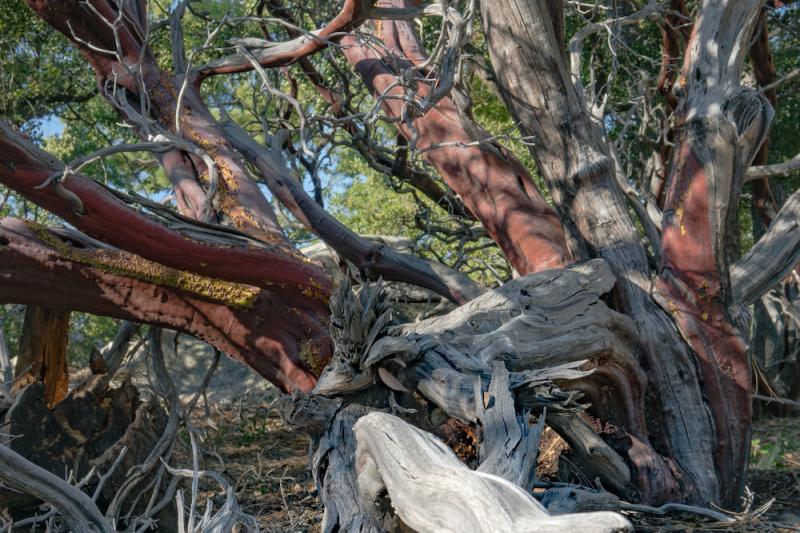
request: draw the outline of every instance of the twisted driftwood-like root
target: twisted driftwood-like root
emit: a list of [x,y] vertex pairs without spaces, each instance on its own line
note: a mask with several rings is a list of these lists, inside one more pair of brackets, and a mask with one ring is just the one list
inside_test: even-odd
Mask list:
[[[607,307],[602,298],[614,285],[616,280],[604,260],[595,260],[566,269],[541,272],[516,279],[475,299],[448,314],[412,324],[391,325],[390,307],[383,301],[381,284],[364,286],[356,293],[344,282],[332,296],[332,332],[335,354],[310,395],[287,398],[282,410],[288,422],[305,428],[312,435],[312,468],[325,509],[323,531],[375,531],[397,527],[398,520],[421,532],[437,530],[436,513],[424,511],[435,498],[390,470],[408,458],[408,470],[429,473],[431,478],[421,484],[434,493],[461,483],[465,492],[452,498],[452,513],[474,501],[492,502],[474,512],[498,512],[500,500],[509,499],[514,510],[506,531],[537,524],[541,531],[555,531],[554,527],[578,527],[582,519],[557,521],[517,494],[518,488],[529,491],[533,487],[539,438],[545,421],[565,437],[585,474],[624,499],[648,501],[649,495],[638,491],[650,476],[674,476],[669,464],[649,446],[641,417],[645,377],[634,355],[637,336],[631,320]],[[462,465],[456,468],[436,450],[442,446],[423,432],[438,433],[449,418],[475,434],[477,475]],[[624,530],[626,521],[595,522],[598,531]],[[620,391],[612,401],[602,393],[610,383]],[[371,431],[372,425],[359,422],[367,414],[378,424]],[[392,412],[418,429],[387,415],[375,414]],[[420,511],[406,515],[415,499]],[[391,506],[381,495],[388,489]],[[599,432],[593,419],[604,422]],[[446,484],[437,487],[434,478]],[[533,413],[540,415],[534,424]]]

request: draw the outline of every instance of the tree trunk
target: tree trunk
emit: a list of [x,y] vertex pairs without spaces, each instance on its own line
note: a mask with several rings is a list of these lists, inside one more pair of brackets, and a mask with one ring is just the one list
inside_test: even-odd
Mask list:
[[659,454],[629,456],[645,500],[658,501],[677,498],[679,493],[696,501],[719,501],[719,490],[713,465],[713,425],[704,406],[695,364],[670,319],[649,296],[650,272],[646,255],[628,212],[625,200],[614,178],[615,169],[603,134],[590,117],[580,93],[571,80],[560,45],[555,36],[553,18],[548,9],[538,2],[509,0],[482,11],[492,62],[508,108],[519,122],[522,132],[535,138],[531,151],[563,217],[576,221],[574,241],[587,243],[592,253],[606,259],[620,279],[616,294],[617,307],[636,322],[640,343],[639,355],[649,377],[638,384],[649,392],[639,398],[638,412],[649,415],[640,431],[628,427],[644,449],[654,445],[661,455],[672,458],[682,473],[672,472],[672,466],[655,459]]
[[[531,425],[531,413],[542,416],[570,445],[584,473],[624,498],[650,503],[679,500],[736,507],[742,491],[750,434],[750,370],[737,307],[758,299],[800,257],[800,192],[789,199],[759,243],[733,267],[727,254],[742,182],[770,124],[771,108],[763,96],[740,85],[742,66],[762,6],[760,1],[706,0],[700,3],[680,76],[662,72],[662,89],[681,120],[671,134],[675,144],[663,197],[663,237],[656,227],[647,232],[660,263],[653,273],[620,184],[626,183],[601,117],[591,114],[584,99],[579,64],[567,65],[563,6],[559,0],[496,0],[482,7],[484,34],[502,98],[526,139],[556,206],[550,208],[521,164],[473,122],[454,78],[452,55],[462,44],[451,41],[442,61],[422,67],[427,57],[409,20],[374,20],[367,28],[385,47],[359,35],[338,36],[372,14],[370,2],[347,0],[341,14],[315,34],[335,39],[405,141],[403,152],[419,150],[523,276],[485,294],[462,275],[372,245],[340,225],[290,179],[278,150],[263,149],[242,130],[220,125],[202,99],[200,84],[207,76],[287,64],[328,44],[305,34],[246,53],[240,40],[235,54],[192,71],[183,56],[179,3],[172,18],[174,74],[162,70],[148,44],[145,2],[27,0],[37,14],[73,42],[94,67],[100,91],[142,138],[170,140],[160,159],[175,188],[182,217],[144,201],[115,193],[70,170],[0,123],[0,181],[90,235],[48,230],[5,218],[0,225],[0,300],[50,306],[54,311],[82,310],[189,332],[250,365],[287,392],[298,391],[283,409],[289,421],[305,427],[313,437],[312,468],[326,512],[322,530],[370,531],[403,525],[433,531],[442,525],[427,507],[438,492],[447,491],[452,505],[441,515],[489,530],[488,508],[469,518],[474,501],[511,506],[519,513],[498,513],[496,520],[511,529],[574,523],[549,517],[517,488],[530,489],[539,426]],[[345,283],[334,290],[329,276],[303,259],[279,228],[268,202],[248,176],[245,161],[251,163],[295,217],[365,271],[415,283],[466,304],[443,317],[395,326],[378,284],[353,293]],[[478,430],[478,473],[456,466],[441,444],[377,410],[390,411],[433,433],[449,418]],[[401,18],[417,8],[414,0],[381,0],[377,9]],[[665,41],[665,69],[676,62],[677,47]],[[232,224],[236,232],[186,218]],[[610,529],[628,527],[612,515]],[[328,334],[328,298],[334,315]]]
[[[737,506],[747,459],[750,420],[749,369],[745,347],[727,307],[731,305],[725,247],[742,180],[771,118],[768,105],[738,86],[742,62],[760,5],[728,2],[702,4],[679,83],[683,85],[682,110],[688,115],[671,173],[671,194],[667,197],[659,284],[664,312],[656,307],[649,293],[650,272],[644,252],[616,182],[614,164],[603,132],[589,115],[581,91],[570,79],[554,28],[560,26],[541,2],[510,0],[482,10],[491,58],[508,107],[519,121],[522,132],[535,138],[531,150],[563,216],[577,222],[578,238],[587,242],[592,252],[607,259],[620,278],[617,307],[636,320],[641,338],[642,363],[649,369],[651,407],[662,414],[649,421],[647,434],[640,434],[643,444],[651,441],[684,472],[676,476],[667,469],[653,469],[649,492],[656,500],[673,498],[676,489],[695,501],[709,500]],[[710,56],[706,43],[714,41],[733,56],[720,59]],[[703,386],[714,420],[708,418],[695,359],[701,364]],[[731,105],[725,116],[707,116],[720,108],[720,101]],[[684,339],[677,336],[664,311],[672,315]],[[682,203],[693,182],[691,206]],[[631,457],[634,468],[653,468]],[[697,278],[681,279],[681,273],[697,273]],[[716,90],[708,91],[709,80],[716,80]],[[692,130],[691,121],[704,125]]]

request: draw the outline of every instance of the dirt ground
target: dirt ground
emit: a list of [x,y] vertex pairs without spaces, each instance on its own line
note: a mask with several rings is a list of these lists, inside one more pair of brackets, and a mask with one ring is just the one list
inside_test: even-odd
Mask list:
[[[229,403],[224,407],[216,405],[204,413],[202,408],[197,410],[194,423],[205,433],[203,448],[206,467],[222,473],[235,485],[243,510],[256,517],[263,530],[269,532],[314,532],[320,530],[322,511],[307,465],[308,442],[306,437],[286,426],[268,400],[239,405]],[[755,532],[800,531],[800,417],[760,420],[754,429],[752,463],[748,485],[753,494],[749,512],[734,523],[721,524],[689,514],[674,513],[664,516],[629,514],[640,532],[719,531]]]

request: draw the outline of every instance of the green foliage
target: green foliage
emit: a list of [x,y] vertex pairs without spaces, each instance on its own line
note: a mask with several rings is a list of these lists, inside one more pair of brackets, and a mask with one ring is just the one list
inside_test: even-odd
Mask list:
[[754,437],[751,442],[751,467],[757,469],[794,471],[800,464],[800,441],[798,441],[798,433],[800,429],[795,418],[765,420],[754,429]]
[[27,7],[24,0],[3,0],[0,4],[0,100],[0,116],[22,125],[33,118],[42,118],[55,112],[66,105],[86,100],[96,92],[92,69],[73,46],[65,46],[64,38],[36,18]]

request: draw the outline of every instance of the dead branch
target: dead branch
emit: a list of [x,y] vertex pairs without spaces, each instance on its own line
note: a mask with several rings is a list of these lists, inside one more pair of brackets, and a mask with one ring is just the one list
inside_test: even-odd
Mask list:
[[73,531],[81,533],[113,533],[114,529],[105,519],[90,497],[65,481],[46,470],[32,463],[6,446],[0,443],[0,479],[5,484],[10,487],[43,500],[53,505],[62,515]]

